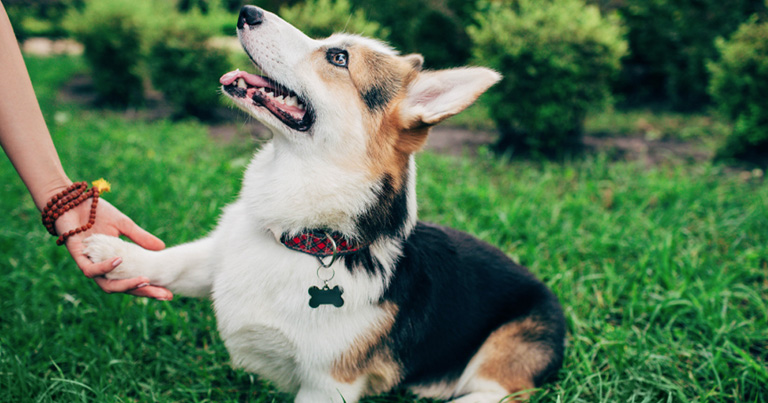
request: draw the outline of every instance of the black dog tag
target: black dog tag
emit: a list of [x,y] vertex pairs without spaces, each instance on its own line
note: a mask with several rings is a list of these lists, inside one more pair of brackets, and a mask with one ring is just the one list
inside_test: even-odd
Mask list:
[[321,289],[315,286],[310,287],[308,291],[310,295],[309,307],[316,308],[319,306],[326,304],[335,306],[337,308],[342,306],[344,302],[341,296],[343,291],[339,286],[335,286],[331,289],[327,284]]

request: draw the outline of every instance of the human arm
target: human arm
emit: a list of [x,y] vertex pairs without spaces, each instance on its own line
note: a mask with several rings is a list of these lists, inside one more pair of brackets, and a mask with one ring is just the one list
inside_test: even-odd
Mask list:
[[[67,188],[72,182],[65,173],[44,120],[19,48],[4,6],[0,3],[0,80],[0,144],[32,196],[36,206],[41,210],[52,196]],[[96,222],[90,231],[70,237],[65,244],[73,258],[85,275],[91,278],[106,292],[123,292],[160,299],[172,299],[171,292],[163,288],[146,285],[150,281],[144,277],[121,280],[108,280],[102,276],[120,263],[119,258],[96,264],[89,261],[82,253],[82,240],[92,233],[101,233],[114,236],[124,235],[146,249],[157,250],[164,248],[163,242],[139,227],[131,220],[103,199],[98,205]],[[61,233],[80,226],[88,220],[90,213],[90,202],[84,202],[64,215],[56,221],[56,231]]]

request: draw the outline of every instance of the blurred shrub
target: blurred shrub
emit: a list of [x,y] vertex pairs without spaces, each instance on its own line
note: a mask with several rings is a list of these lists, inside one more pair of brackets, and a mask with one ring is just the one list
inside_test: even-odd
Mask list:
[[755,17],[738,28],[729,40],[717,39],[716,44],[721,59],[708,65],[712,78],[709,88],[710,94],[720,110],[734,122],[733,132],[727,137],[724,145],[719,149],[717,157],[723,159],[735,158],[758,162],[761,158],[764,163],[768,158],[768,23],[761,23]]
[[208,13],[210,6],[210,2],[207,0],[178,0],[176,5],[178,10],[183,13],[189,12],[193,10],[196,10],[203,14]]
[[390,30],[389,41],[403,53],[421,53],[425,58],[425,66],[429,68],[438,68],[453,67],[465,64],[471,56],[472,43],[464,27],[472,23],[475,10],[475,2],[463,0],[390,0],[384,4],[379,0],[351,0],[355,9],[364,9],[370,19],[378,22]]
[[94,0],[88,1],[82,11],[73,10],[66,16],[65,25],[78,41],[84,45],[84,56],[90,67],[96,89],[102,102],[115,106],[137,105],[143,101],[143,80],[139,69],[142,58],[142,47],[147,26],[142,23],[144,17],[137,6],[140,2],[128,0]]
[[625,59],[619,91],[625,94],[629,103],[639,103],[663,100],[668,101],[676,109],[690,110],[699,108],[708,102],[707,90],[708,76],[706,61],[716,56],[717,52],[714,45],[714,39],[719,36],[728,36],[753,13],[766,11],[766,0],[607,0],[601,0],[601,6],[608,8],[617,8],[624,19],[628,28],[630,55]]
[[[226,51],[209,45],[209,38],[221,33],[224,26],[234,35],[237,16],[224,10],[219,0],[199,1],[191,5],[187,13],[179,13],[176,4],[162,0],[87,0],[83,11],[73,11],[67,17],[67,27],[84,46],[86,59],[92,71],[95,85],[102,101],[115,106],[136,105],[142,103],[144,77],[149,76],[154,86],[164,94],[165,98],[177,108],[177,112],[188,113],[201,118],[210,118],[219,102],[218,77],[231,68]],[[200,9],[200,4],[205,4],[205,14]]]
[[235,2],[228,0],[179,0],[176,4],[176,10],[183,15],[192,15],[200,23],[211,29],[213,35],[236,36],[236,22],[240,7],[230,11],[230,7],[236,6],[239,2]]
[[164,94],[166,99],[176,107],[178,113],[189,114],[204,119],[212,118],[216,108],[220,103],[220,96],[218,80],[221,75],[230,69],[228,55],[224,50],[209,46],[209,40],[216,32],[217,27],[205,23],[206,19],[194,12],[186,16],[176,18],[160,29],[159,35],[150,48],[147,63],[153,85]]
[[242,6],[247,5],[255,5],[268,11],[278,14],[278,11],[283,7],[292,6],[303,1],[304,0],[261,0],[257,1],[251,0],[222,0],[225,8],[231,12],[239,12]]
[[610,99],[610,81],[619,71],[621,57],[625,54],[627,46],[622,36],[622,29],[616,16],[602,17],[596,6],[586,6],[583,0],[517,0],[485,2],[480,3],[477,26],[468,28],[475,45],[475,63],[495,68],[504,75],[504,79],[488,92],[488,103],[501,135],[498,146],[506,150],[552,154],[560,152],[561,148],[575,145],[579,142],[585,117],[590,109],[605,105]]
[[2,2],[8,14],[18,40],[22,41],[30,37],[40,37],[57,38],[67,36],[67,32],[63,24],[64,17],[71,8],[81,8],[83,4],[83,0],[3,0]]
[[359,9],[352,12],[349,0],[308,0],[290,7],[281,8],[279,14],[282,18],[293,25],[312,38],[325,38],[336,32],[345,32],[373,37],[386,40],[390,32],[374,21],[369,21],[363,11]]

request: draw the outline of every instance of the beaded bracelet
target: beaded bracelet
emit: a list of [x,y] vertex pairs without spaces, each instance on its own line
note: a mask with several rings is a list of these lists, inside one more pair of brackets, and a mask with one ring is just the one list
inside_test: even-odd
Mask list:
[[43,224],[51,235],[57,236],[55,227],[55,223],[57,219],[89,198],[93,197],[88,223],[80,227],[69,231],[59,236],[56,242],[57,245],[63,245],[69,237],[87,231],[92,228],[95,222],[96,212],[99,199],[100,193],[110,191],[110,184],[101,178],[97,181],[94,181],[92,189],[87,189],[87,182],[82,182],[74,183],[63,191],[53,196],[44,208],[41,214]]

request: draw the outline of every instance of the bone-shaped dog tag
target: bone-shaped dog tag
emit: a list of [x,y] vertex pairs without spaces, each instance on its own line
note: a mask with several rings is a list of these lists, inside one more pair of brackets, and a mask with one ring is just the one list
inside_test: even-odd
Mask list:
[[338,285],[330,289],[327,284],[322,289],[315,286],[310,287],[308,291],[310,296],[309,307],[316,308],[321,305],[332,305],[338,308],[342,306],[344,302],[341,296],[343,291]]

